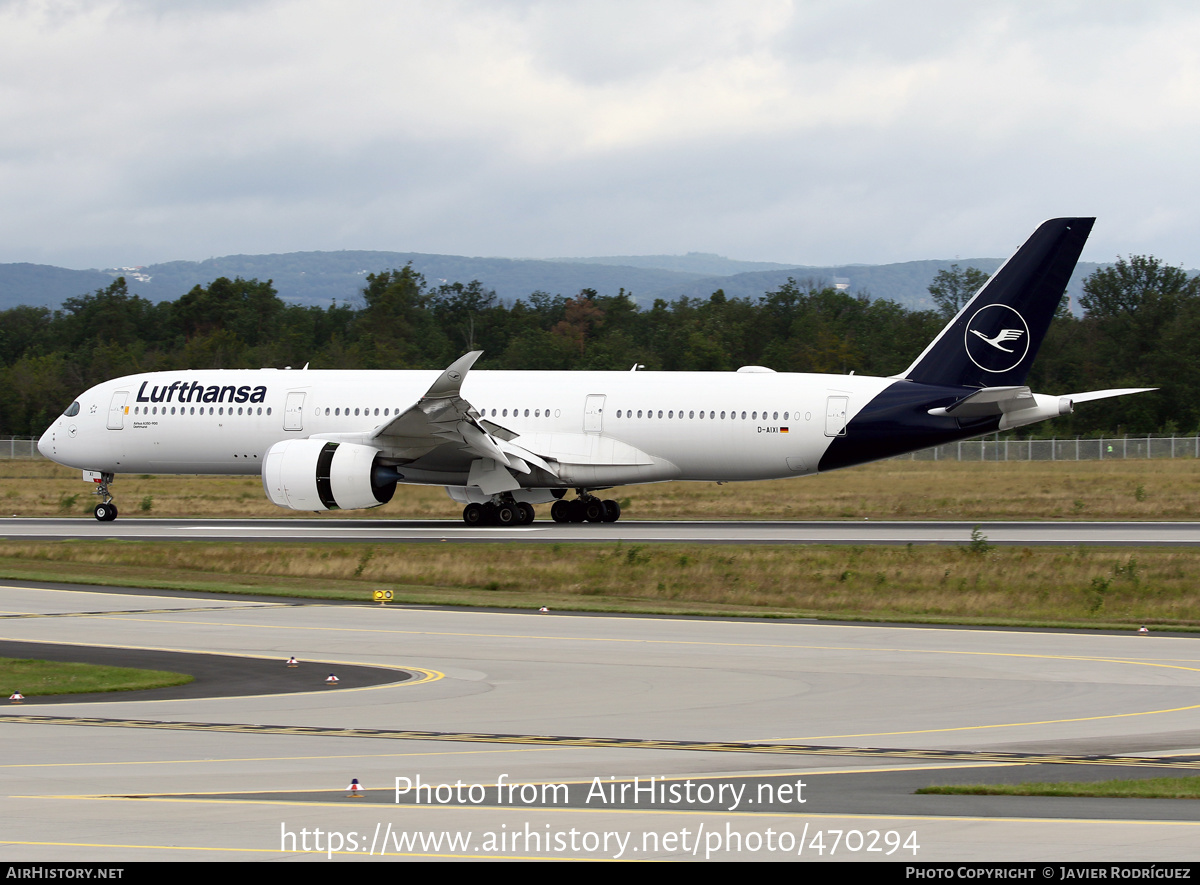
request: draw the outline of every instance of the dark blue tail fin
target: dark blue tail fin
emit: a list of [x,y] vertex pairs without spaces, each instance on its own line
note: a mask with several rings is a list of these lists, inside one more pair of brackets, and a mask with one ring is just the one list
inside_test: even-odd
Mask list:
[[1075,267],[1095,218],[1061,218],[1045,221],[953,319],[901,377],[921,383],[951,387],[1022,386]]

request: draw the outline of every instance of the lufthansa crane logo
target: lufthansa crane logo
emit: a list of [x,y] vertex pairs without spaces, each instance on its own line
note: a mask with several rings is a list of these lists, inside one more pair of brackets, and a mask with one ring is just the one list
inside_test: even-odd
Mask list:
[[1013,349],[1004,347],[1002,342],[1017,341],[1023,336],[1024,331],[1016,329],[1005,329],[993,339],[989,339],[981,332],[977,330],[971,330],[973,334],[977,335],[981,339],[996,348],[1004,351],[1008,353],[1012,353]]
[[1001,373],[1012,370],[1022,362],[1029,350],[1029,333],[1028,326],[1021,314],[1012,307],[1002,304],[992,304],[980,308],[969,320],[964,336],[964,343],[968,356],[975,365],[986,372]]

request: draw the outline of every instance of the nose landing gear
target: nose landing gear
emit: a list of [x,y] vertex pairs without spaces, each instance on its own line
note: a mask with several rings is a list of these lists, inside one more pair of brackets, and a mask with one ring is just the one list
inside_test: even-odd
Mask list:
[[118,510],[109,491],[108,485],[114,480],[114,473],[101,473],[100,478],[94,493],[101,497],[101,503],[98,503],[94,509],[94,515],[97,520],[103,522],[113,521],[117,518]]

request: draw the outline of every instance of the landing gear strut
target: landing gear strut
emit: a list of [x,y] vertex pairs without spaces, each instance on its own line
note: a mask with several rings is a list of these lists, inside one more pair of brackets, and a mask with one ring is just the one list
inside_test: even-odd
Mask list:
[[118,514],[118,510],[109,491],[108,485],[114,480],[114,473],[101,473],[101,478],[94,493],[101,497],[101,503],[98,503],[94,509],[95,518],[99,521],[106,522],[115,520]]
[[617,522],[621,513],[620,505],[614,500],[602,500],[591,494],[585,489],[577,489],[579,497],[570,501],[561,499],[555,502],[551,509],[551,516],[556,522],[563,523],[569,522],[582,523]]

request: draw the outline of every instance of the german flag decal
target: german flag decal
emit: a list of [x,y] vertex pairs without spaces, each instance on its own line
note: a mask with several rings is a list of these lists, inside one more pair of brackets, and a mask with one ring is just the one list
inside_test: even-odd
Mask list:
[[789,432],[789,428],[785,426],[784,427],[780,427],[779,432],[785,434]]

